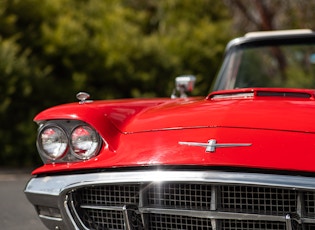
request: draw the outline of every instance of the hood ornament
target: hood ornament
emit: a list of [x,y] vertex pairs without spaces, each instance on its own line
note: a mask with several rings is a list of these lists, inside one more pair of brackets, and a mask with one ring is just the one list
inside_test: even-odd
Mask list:
[[178,142],[178,144],[183,145],[199,147],[203,147],[206,148],[205,152],[215,152],[216,148],[231,147],[245,147],[253,145],[250,143],[220,143],[219,145],[215,139],[211,139],[207,141],[209,142],[208,143],[190,142]]
[[90,98],[90,95],[88,93],[84,92],[80,92],[78,93],[77,93],[76,97],[80,102],[78,103],[83,104],[86,102],[88,101],[86,100]]

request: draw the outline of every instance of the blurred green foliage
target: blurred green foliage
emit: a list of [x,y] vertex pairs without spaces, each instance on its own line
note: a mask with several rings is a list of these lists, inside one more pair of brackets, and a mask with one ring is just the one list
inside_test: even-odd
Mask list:
[[50,106],[73,101],[77,92],[86,91],[90,93],[93,99],[100,99],[134,97],[169,97],[172,91],[174,78],[182,74],[195,74],[198,79],[195,94],[203,95],[207,93],[221,60],[225,45],[230,38],[229,29],[231,21],[228,10],[221,1],[211,0],[103,0],[0,0],[0,123],[0,165],[25,167],[40,164],[35,145],[37,126],[32,120],[36,113]]

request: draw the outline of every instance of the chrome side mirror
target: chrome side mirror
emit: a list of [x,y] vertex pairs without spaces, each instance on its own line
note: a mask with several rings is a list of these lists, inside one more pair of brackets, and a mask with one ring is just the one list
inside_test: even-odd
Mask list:
[[177,92],[179,93],[179,97],[182,98],[186,98],[187,96],[186,92],[192,92],[194,88],[195,80],[196,82],[196,77],[192,75],[181,75],[183,76],[176,77],[175,82],[176,87],[173,91],[171,98],[177,98],[176,93]]

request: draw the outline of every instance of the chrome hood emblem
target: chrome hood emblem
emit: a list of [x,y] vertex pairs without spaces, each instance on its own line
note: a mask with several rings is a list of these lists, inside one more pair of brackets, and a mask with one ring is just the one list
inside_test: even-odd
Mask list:
[[86,100],[90,98],[90,95],[88,93],[84,92],[80,92],[78,93],[77,93],[76,97],[80,102],[78,103],[83,104],[86,102],[88,101]]
[[215,139],[211,139],[207,141],[209,142],[208,143],[192,142],[178,142],[178,144],[183,145],[199,147],[203,147],[206,148],[205,152],[215,152],[216,148],[231,147],[245,147],[253,145],[250,143],[219,143],[219,145]]

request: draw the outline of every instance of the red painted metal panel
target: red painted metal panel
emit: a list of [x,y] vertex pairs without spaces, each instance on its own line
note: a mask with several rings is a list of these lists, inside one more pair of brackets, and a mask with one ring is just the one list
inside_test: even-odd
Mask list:
[[[250,98],[224,99],[215,100],[198,98],[190,99],[167,100],[163,99],[149,100],[125,100],[79,104],[72,104],[55,107],[43,112],[36,117],[35,121],[55,119],[77,119],[85,121],[94,127],[109,144],[109,148],[104,148],[98,156],[85,162],[46,165],[34,171],[34,174],[71,170],[122,167],[164,165],[226,166],[315,172],[314,160],[315,144],[315,124],[314,120],[315,110],[315,102],[313,97],[305,98],[254,96]],[[199,147],[179,145],[179,141],[207,143],[209,139],[214,139],[219,143],[251,143],[251,146],[242,147],[217,148],[214,153],[205,152],[205,147]],[[294,90],[291,92],[306,92],[313,96],[313,91],[303,91]],[[268,91],[279,92],[275,88]]]

